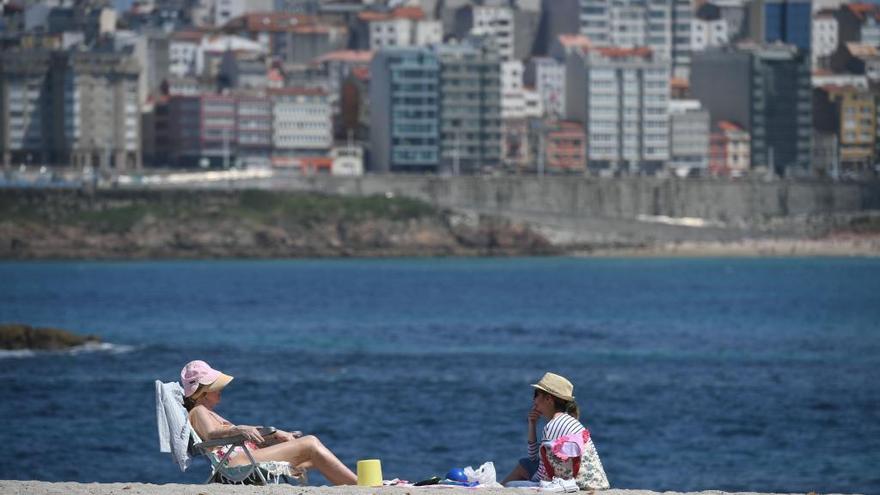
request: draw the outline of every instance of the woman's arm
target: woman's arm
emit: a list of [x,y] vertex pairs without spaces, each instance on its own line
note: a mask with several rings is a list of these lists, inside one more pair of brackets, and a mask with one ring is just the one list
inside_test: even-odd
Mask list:
[[233,425],[227,421],[220,421],[209,412],[207,408],[198,406],[190,412],[190,419],[192,427],[204,440],[213,439],[240,434],[247,439],[256,443],[263,443],[265,439],[261,436],[256,427],[245,425]]

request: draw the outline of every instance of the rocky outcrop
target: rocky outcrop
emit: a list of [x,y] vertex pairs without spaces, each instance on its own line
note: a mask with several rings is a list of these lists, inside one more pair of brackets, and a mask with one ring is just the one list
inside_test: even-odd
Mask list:
[[29,190],[0,190],[0,259],[133,259],[156,258],[277,258],[363,256],[457,256],[554,254],[558,252],[543,236],[521,224],[486,216],[463,217],[411,199],[380,197],[354,198],[301,193],[257,191],[103,191],[91,194],[75,191]]
[[90,343],[100,343],[100,338],[93,335],[80,335],[65,330],[50,328],[36,328],[22,324],[0,324],[0,349],[7,350],[62,350]]

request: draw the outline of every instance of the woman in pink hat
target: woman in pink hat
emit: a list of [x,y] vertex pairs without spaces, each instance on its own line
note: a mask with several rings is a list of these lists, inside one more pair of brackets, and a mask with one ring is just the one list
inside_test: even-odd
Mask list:
[[[357,483],[357,476],[314,436],[301,436],[300,432],[292,433],[278,430],[269,437],[264,438],[254,426],[234,425],[216,413],[214,409],[221,399],[221,390],[234,378],[211,368],[205,361],[197,360],[187,364],[181,371],[181,383],[185,394],[184,404],[189,412],[188,417],[193,429],[204,440],[239,434],[243,435],[249,442],[248,447],[257,461],[285,461],[301,469],[315,468],[331,482],[336,485],[352,485]],[[234,452],[230,456],[229,466],[234,466],[249,463],[247,456]]]

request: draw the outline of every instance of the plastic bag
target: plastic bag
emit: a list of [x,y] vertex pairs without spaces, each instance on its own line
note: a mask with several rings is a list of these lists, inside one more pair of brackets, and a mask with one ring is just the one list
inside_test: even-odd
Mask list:
[[467,476],[468,482],[478,482],[481,486],[494,487],[502,487],[496,480],[496,473],[493,461],[489,461],[484,463],[476,470],[469,466],[464,469],[464,474]]

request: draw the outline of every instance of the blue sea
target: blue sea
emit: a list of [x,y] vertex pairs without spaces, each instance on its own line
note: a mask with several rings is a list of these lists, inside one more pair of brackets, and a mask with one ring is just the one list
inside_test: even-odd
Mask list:
[[202,460],[183,473],[158,448],[153,381],[175,381],[187,360],[202,359],[234,377],[217,411],[237,423],[270,425],[315,434],[349,466],[364,458],[381,458],[385,477],[418,480],[458,467],[494,461],[500,480],[526,452],[526,416],[533,398],[530,386],[548,369],[569,377],[613,487],[661,490],[880,492],[880,259],[586,259],[544,258],[536,259],[423,259],[361,260],[0,263],[0,320],[98,334],[109,344],[98,350],[55,353],[0,352],[0,479],[201,483],[209,471]]

